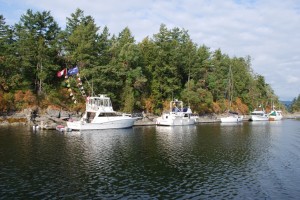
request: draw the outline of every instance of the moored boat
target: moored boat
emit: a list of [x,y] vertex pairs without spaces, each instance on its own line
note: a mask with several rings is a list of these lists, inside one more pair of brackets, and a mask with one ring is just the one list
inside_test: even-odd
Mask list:
[[258,110],[255,109],[252,113],[251,111],[251,115],[249,120],[252,121],[267,121],[269,120],[269,116],[265,111],[264,109]]
[[269,121],[279,121],[283,118],[282,111],[280,110],[276,110],[273,102],[272,104],[272,109],[268,115],[269,115]]
[[236,112],[228,111],[230,112],[228,112],[226,117],[221,117],[220,119],[222,123],[228,123],[237,122],[241,122],[243,120],[243,116],[240,115]]
[[170,111],[162,114],[163,115],[156,119],[156,125],[161,126],[177,126],[194,125],[197,119],[198,118],[194,116],[190,107],[184,108],[183,106],[183,102],[178,100],[175,100],[170,102]]
[[278,121],[282,119],[283,118],[282,113],[280,110],[277,110],[273,109],[269,114],[269,121]]
[[99,96],[88,97],[86,103],[86,110],[82,118],[78,121],[68,121],[66,126],[70,129],[75,130],[91,130],[110,129],[129,128],[133,126],[135,121],[139,118],[130,117],[130,115],[123,113],[118,113],[113,110],[112,104],[110,98],[103,94]]

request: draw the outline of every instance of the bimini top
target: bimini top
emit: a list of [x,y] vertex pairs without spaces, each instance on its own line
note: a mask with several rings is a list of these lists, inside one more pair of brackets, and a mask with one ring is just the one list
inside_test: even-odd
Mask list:
[[86,106],[86,111],[96,111],[100,109],[108,111],[113,111],[112,104],[110,98],[103,94],[101,94],[98,96],[87,97]]
[[176,99],[175,100],[170,102],[170,112],[175,112],[175,113],[179,112],[188,113],[192,113],[191,109],[189,108],[191,107],[183,107],[183,101],[180,101]]

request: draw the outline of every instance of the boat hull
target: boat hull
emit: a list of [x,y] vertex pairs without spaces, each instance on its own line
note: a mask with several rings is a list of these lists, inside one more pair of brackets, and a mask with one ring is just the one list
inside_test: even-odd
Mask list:
[[67,122],[67,127],[73,130],[95,130],[112,129],[116,129],[129,128],[133,127],[134,123],[137,120],[134,118],[129,118],[125,119],[122,119],[110,121],[102,122],[93,122],[89,123],[82,121]]
[[243,118],[242,116],[229,116],[227,117],[222,117],[221,120],[222,123],[227,123],[240,122],[244,119]]
[[269,117],[267,116],[251,116],[250,121],[268,121],[269,119]]
[[161,126],[177,126],[194,125],[195,123],[195,119],[189,118],[184,118],[168,119],[164,119],[160,117],[161,118],[157,118],[156,125]]
[[252,121],[268,121],[269,119],[269,115],[264,112],[266,111],[262,110],[254,110],[251,114],[251,116],[249,120]]
[[269,121],[278,121],[282,120],[282,116],[270,116],[269,119]]

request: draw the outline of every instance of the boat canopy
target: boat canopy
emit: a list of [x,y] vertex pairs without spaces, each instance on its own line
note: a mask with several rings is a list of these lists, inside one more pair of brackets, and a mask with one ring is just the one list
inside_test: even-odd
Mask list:
[[91,110],[90,109],[94,110],[98,110],[100,106],[101,107],[107,107],[111,108],[112,106],[112,104],[110,98],[105,95],[100,95],[98,96],[92,97],[88,97],[86,106],[87,110]]

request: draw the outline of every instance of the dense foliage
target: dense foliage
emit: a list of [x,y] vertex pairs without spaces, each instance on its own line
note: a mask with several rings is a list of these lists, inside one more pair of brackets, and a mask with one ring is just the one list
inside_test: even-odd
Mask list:
[[[106,94],[111,97],[115,109],[127,112],[142,111],[158,114],[168,107],[168,102],[174,98],[180,99],[191,106],[192,110],[198,113],[221,113],[228,109],[228,101],[229,69],[232,69],[232,93],[233,101],[230,108],[246,114],[262,103],[265,107],[270,106],[271,101],[278,103],[278,99],[270,86],[265,81],[263,76],[254,73],[251,68],[251,58],[230,57],[219,50],[211,51],[209,47],[203,45],[199,46],[192,41],[187,30],[175,28],[169,30],[163,23],[160,27],[159,32],[150,37],[144,38],[141,42],[137,43],[128,27],[124,28],[118,35],[111,36],[107,27],[99,28],[91,16],[85,16],[83,10],[77,9],[67,20],[65,31],[61,29],[48,11],[34,13],[31,9],[21,16],[19,23],[12,26],[6,25],[4,16],[0,15],[0,111],[20,110],[30,106],[37,105],[42,108],[54,105],[63,109],[79,110],[84,107],[85,99],[80,90],[76,85],[77,78],[73,76],[69,77],[67,84],[63,77],[59,79],[55,74],[62,69],[78,66],[83,87],[88,95],[99,94]],[[68,91],[70,86],[74,95],[71,99]],[[78,103],[74,104],[74,96]]]
[[296,112],[300,112],[300,95],[298,95],[298,97],[293,99],[290,109],[291,109],[291,112],[295,113]]

